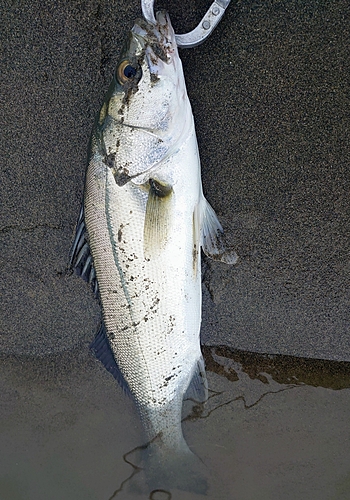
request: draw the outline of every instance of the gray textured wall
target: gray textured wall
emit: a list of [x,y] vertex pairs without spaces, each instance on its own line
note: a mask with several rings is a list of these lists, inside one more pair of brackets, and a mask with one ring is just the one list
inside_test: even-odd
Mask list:
[[[203,259],[204,297],[202,335],[205,344],[226,344],[238,349],[349,361],[349,157],[349,29],[350,9],[348,1],[249,0],[231,4],[217,30],[202,47],[181,52],[190,97],[196,121],[205,193],[222,221],[229,238],[236,246],[241,259],[234,268]],[[66,273],[68,254],[80,205],[86,161],[87,144],[94,117],[102,101],[118,57],[123,38],[140,12],[138,1],[66,1],[48,2],[16,0],[3,4],[0,18],[2,46],[1,93],[2,97],[1,130],[2,171],[0,220],[2,305],[0,332],[0,352],[45,354],[87,345],[93,339],[99,320],[99,308],[85,283]],[[169,9],[176,31],[189,31],[199,20],[211,2],[189,0],[180,5],[174,0],[158,5]]]

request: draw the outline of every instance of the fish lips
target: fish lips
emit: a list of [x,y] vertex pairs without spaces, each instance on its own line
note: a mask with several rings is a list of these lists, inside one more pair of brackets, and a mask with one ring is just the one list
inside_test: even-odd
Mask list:
[[151,75],[158,77],[165,75],[170,76],[172,71],[169,67],[178,59],[178,54],[175,36],[168,13],[164,11],[161,11],[156,13],[156,25],[152,24],[142,19],[137,20],[132,30],[132,34],[138,42],[142,47],[147,59],[148,67]]

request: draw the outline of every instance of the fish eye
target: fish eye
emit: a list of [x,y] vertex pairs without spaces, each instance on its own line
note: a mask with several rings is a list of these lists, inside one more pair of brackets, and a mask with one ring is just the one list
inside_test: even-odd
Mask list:
[[128,60],[123,60],[119,65],[117,69],[117,78],[118,80],[122,85],[129,81],[130,81],[136,76],[138,71],[137,70]]

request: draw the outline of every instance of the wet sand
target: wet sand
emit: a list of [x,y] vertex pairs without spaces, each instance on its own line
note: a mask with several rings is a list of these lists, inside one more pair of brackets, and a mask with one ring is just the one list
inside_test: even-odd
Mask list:
[[[206,497],[172,490],[172,500],[193,500],[204,498],[215,500],[265,500],[306,498],[310,500],[348,499],[350,494],[350,467],[349,463],[350,435],[348,420],[350,408],[350,388],[349,363],[328,363],[284,357],[260,357],[222,348],[209,347],[204,350],[211,396],[204,407],[197,407],[183,423],[184,433],[191,448],[203,461],[207,468],[210,488]],[[147,499],[149,495],[134,493],[135,485],[141,486],[142,471],[130,479],[134,471],[132,464],[139,467],[137,448],[143,445],[140,423],[131,403],[104,368],[88,353],[73,352],[44,358],[2,357],[0,367],[2,402],[0,416],[0,498],[6,500],[76,500]],[[170,497],[166,493],[153,499],[166,500]]]
[[[126,32],[140,12],[138,2],[93,1],[45,3],[16,0],[3,6],[1,16],[3,57],[1,74],[2,110],[2,165],[0,237],[1,295],[0,336],[2,405],[1,409],[0,500],[110,499],[131,472],[122,455],[140,445],[140,425],[131,404],[87,349],[99,325],[100,309],[85,282],[67,272],[68,256],[81,203],[88,140],[94,117],[105,95]],[[345,1],[251,1],[232,3],[218,29],[202,47],[181,52],[189,95],[195,116],[205,194],[221,219],[230,242],[235,245],[241,259],[234,268],[203,258],[203,310],[202,339],[204,346],[226,346],[243,351],[350,362],[349,325],[349,108],[349,4]],[[208,360],[210,388],[224,394],[211,398],[201,418],[183,423],[188,441],[214,474],[221,474],[231,498],[260,500],[306,498],[314,500],[350,498],[349,441],[349,364],[332,364],[334,386],[323,379],[327,366],[299,359],[291,369],[287,362],[271,373],[260,358],[232,358],[226,354]],[[199,22],[210,2],[182,3],[169,0],[166,4],[177,32],[186,32]],[[314,373],[318,383],[303,375],[303,384],[295,383],[301,373]],[[227,498],[227,493],[213,491],[214,498]],[[216,373],[215,363],[225,366]]]

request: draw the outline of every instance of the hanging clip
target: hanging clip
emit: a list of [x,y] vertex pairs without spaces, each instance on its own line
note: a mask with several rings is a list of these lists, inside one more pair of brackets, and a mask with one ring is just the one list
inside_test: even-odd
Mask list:
[[[206,39],[213,31],[221,19],[226,9],[230,2],[230,0],[215,0],[206,13],[197,27],[190,32],[185,34],[175,35],[176,40],[178,47],[185,48],[190,48],[195,47],[203,43]],[[154,0],[141,0],[142,13],[145,19],[152,24],[156,23],[154,12]]]

